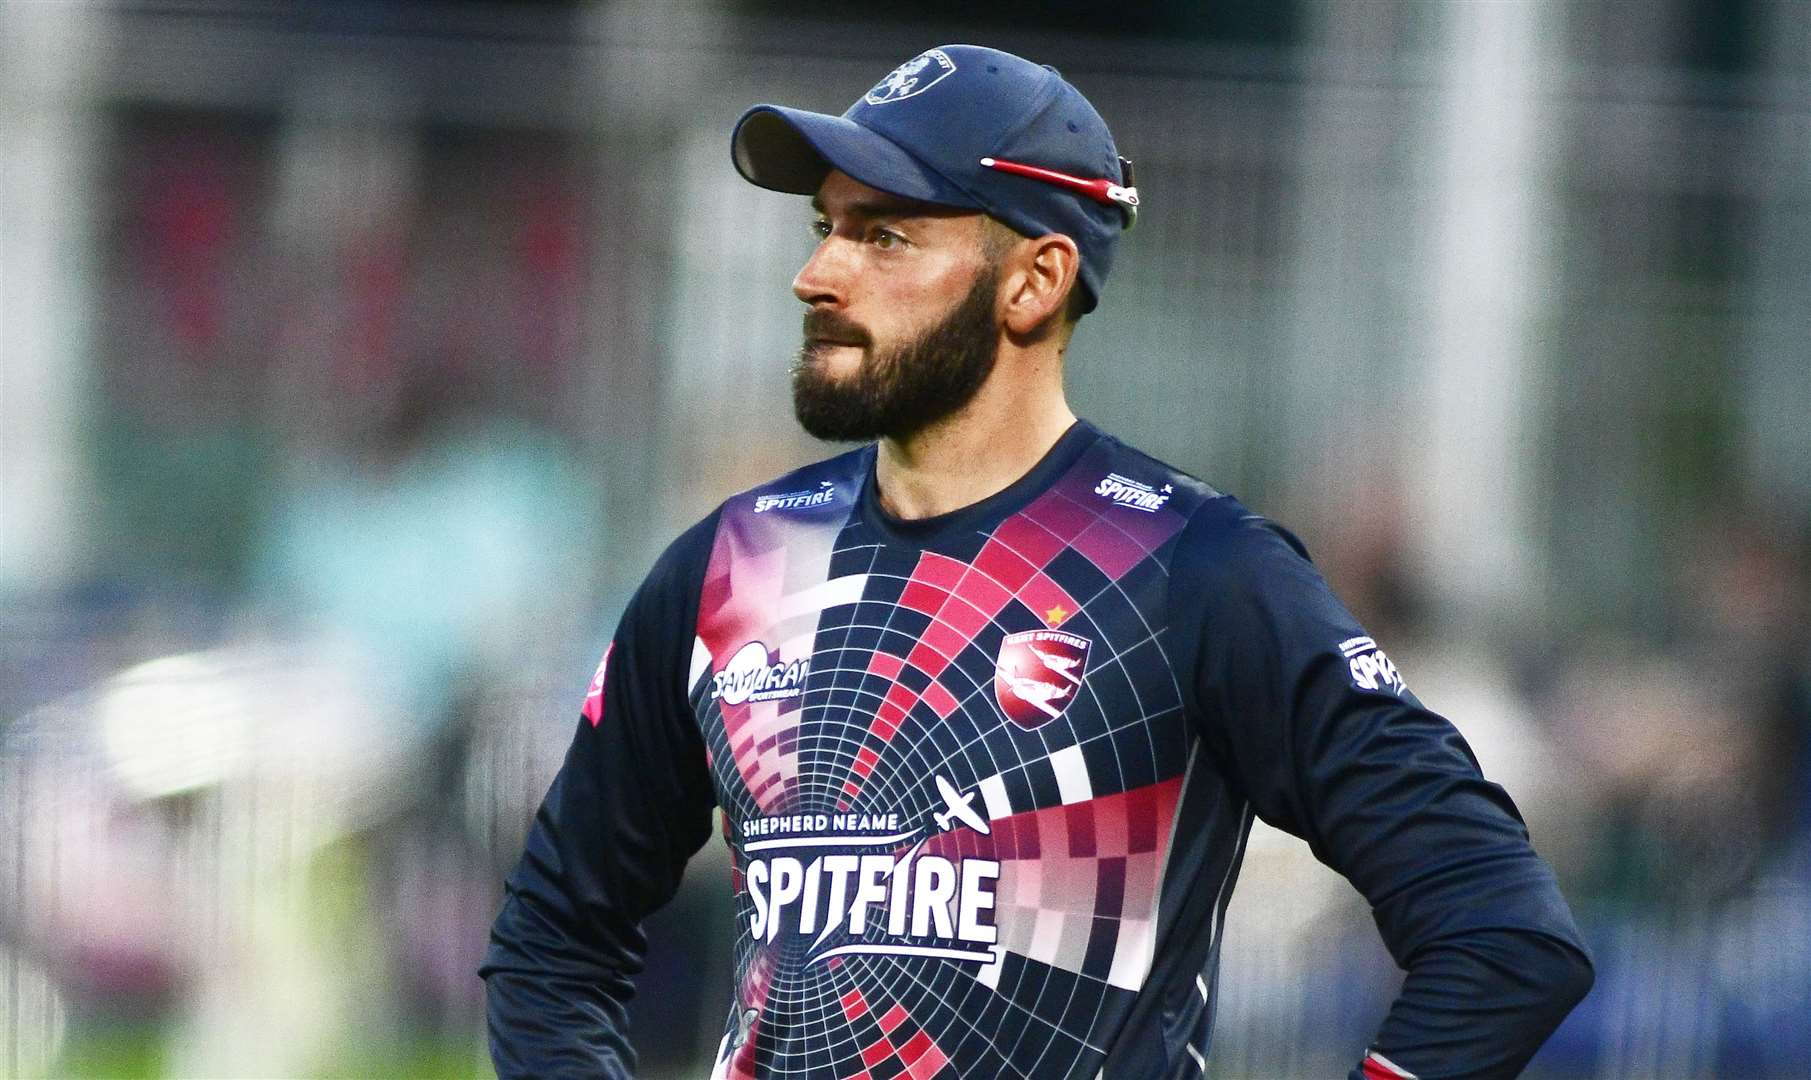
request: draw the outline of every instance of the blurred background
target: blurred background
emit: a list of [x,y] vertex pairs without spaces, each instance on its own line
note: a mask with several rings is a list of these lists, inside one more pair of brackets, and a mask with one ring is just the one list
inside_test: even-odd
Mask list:
[[[573,728],[588,678],[627,595],[666,541],[728,494],[826,452],[794,427],[785,376],[801,313],[787,286],[810,245],[804,202],[745,185],[728,161],[730,124],[756,100],[839,111],[898,62],[938,42],[981,40],[1057,65],[1100,107],[1137,170],[1146,209],[1068,365],[1077,411],[1293,527],[1426,702],[1454,719],[1521,806],[1597,950],[1598,986],[1535,1062],[1539,1077],[1802,1077],[1811,1074],[1811,105],[1811,5],[1750,0],[995,5],[777,0],[493,4],[92,4],[6,0],[0,17],[0,1076],[487,1076],[477,966],[502,881]],[[1340,1076],[1361,1051],[1398,980],[1357,895],[1294,840],[1260,827],[1231,907],[1212,1077]],[[635,1024],[648,1078],[702,1076],[729,1001],[728,862],[714,841],[660,918]]]

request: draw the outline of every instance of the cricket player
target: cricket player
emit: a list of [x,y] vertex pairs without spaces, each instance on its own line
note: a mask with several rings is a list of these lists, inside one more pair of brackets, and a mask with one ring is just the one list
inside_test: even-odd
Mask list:
[[1592,984],[1592,969],[1571,914],[1507,793],[1485,779],[1455,727],[1420,704],[1384,651],[1339,603],[1289,532],[1073,415],[1063,395],[1064,353],[1077,320],[1097,305],[1140,197],[1102,117],[1057,71],[990,48],[950,44],[909,59],[837,117],[762,104],[743,114],[732,135],[733,164],[753,184],[810,197],[817,245],[792,285],[806,312],[793,382],[797,419],[814,436],[866,444],[734,497],[671,543],[630,602],[592,681],[569,753],[535,820],[485,959],[492,1055],[502,1077],[628,1077],[634,1064],[625,1012],[645,946],[639,921],[671,898],[719,807],[731,856],[738,944],[715,1076],[753,1078],[1051,1078],[1126,1080],[1200,1076],[1208,1058],[1224,917],[1254,814],[1300,838],[1362,893],[1406,981],[1369,1047],[1352,1047],[1353,1079],[1513,1076]]

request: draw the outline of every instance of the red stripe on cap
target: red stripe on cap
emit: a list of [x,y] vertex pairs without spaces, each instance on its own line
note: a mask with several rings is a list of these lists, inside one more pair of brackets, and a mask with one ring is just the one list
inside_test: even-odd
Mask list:
[[1043,181],[1079,192],[1099,203],[1107,203],[1108,207],[1122,207],[1132,211],[1137,205],[1137,193],[1134,188],[1121,187],[1109,179],[1087,179],[1035,165],[1026,165],[1020,161],[1003,161],[999,158],[982,158],[983,167]]
[[1040,167],[988,157],[980,160],[983,166],[1011,174],[1018,175],[1064,186],[1085,194],[1097,201],[1111,205],[1115,203],[1109,192],[1115,185],[1107,179],[1087,179]]

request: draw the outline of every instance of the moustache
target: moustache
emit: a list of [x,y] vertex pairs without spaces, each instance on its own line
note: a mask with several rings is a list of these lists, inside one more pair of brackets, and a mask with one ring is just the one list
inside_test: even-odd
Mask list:
[[871,343],[871,338],[861,326],[836,312],[826,309],[814,309],[805,313],[803,320],[803,334],[808,345],[831,344],[865,347]]

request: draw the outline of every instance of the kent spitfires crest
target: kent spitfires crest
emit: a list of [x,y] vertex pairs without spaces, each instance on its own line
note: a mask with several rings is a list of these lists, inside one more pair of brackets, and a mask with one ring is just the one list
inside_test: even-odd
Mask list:
[[1081,686],[1091,642],[1086,638],[1056,630],[1032,630],[1007,635],[1002,641],[996,664],[995,688],[997,701],[1008,719],[1021,728],[1030,730],[1059,717],[1070,703]]
[[932,49],[899,66],[865,95],[864,100],[871,105],[879,105],[908,98],[923,92],[956,70],[956,66],[949,56],[940,49]]

